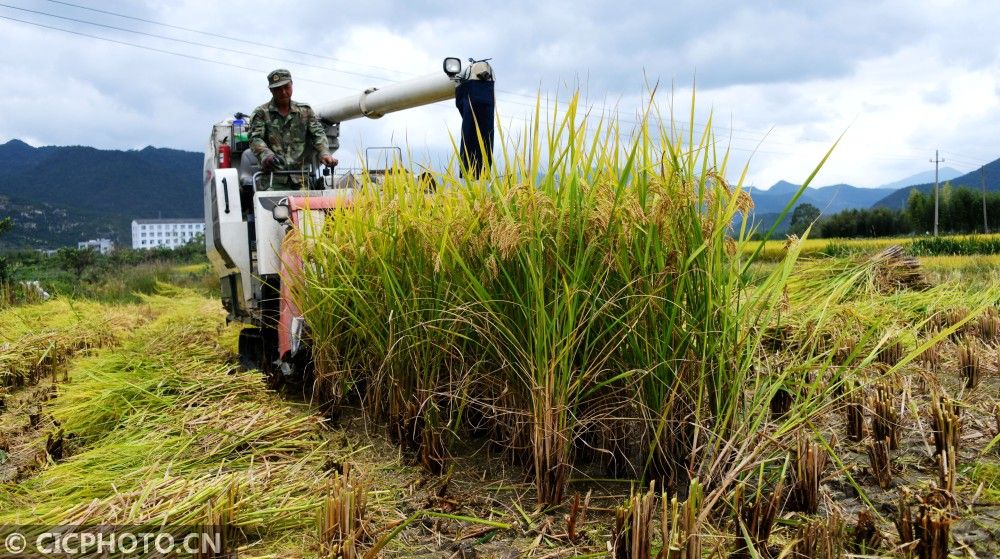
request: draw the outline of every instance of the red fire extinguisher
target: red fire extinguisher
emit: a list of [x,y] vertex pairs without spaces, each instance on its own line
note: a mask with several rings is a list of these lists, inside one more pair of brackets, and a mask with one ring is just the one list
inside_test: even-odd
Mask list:
[[222,140],[218,150],[218,156],[219,168],[229,168],[231,165],[231,148],[228,143],[228,136]]

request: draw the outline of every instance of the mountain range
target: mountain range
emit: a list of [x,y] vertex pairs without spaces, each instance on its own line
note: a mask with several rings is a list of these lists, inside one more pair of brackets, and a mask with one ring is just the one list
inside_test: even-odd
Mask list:
[[[808,187],[795,205],[809,203],[818,208],[826,215],[849,209],[870,208],[895,194],[902,189],[908,194],[910,185],[920,184],[927,179],[928,173],[924,172],[875,188],[865,188],[844,184],[838,184],[820,187]],[[785,181],[779,181],[766,190],[751,188],[750,193],[754,201],[756,212],[761,214],[780,213],[801,186]],[[940,169],[939,180],[943,182],[961,176],[962,172],[949,168]],[[933,180],[933,170],[929,176]]]
[[[12,140],[0,146],[0,218],[11,216],[16,226],[0,239],[0,249],[19,248],[55,248],[98,237],[111,238],[117,246],[130,246],[131,220],[141,218],[201,218],[203,214],[201,184],[203,153],[148,147],[138,150],[103,150],[82,146],[55,146],[33,147],[19,140]],[[933,188],[933,171],[910,176],[877,188],[862,188],[846,184],[807,188],[796,204],[813,204],[827,215],[847,209],[878,207],[904,208],[912,187],[929,193]],[[768,189],[750,188],[754,203],[753,221],[761,227],[770,227],[800,186],[780,180]],[[941,182],[980,188],[981,178],[979,171],[966,174],[943,167],[938,175]],[[1000,190],[1000,159],[983,167],[988,190]]]
[[199,218],[203,216],[201,185],[203,154],[164,148],[147,147],[140,150],[103,150],[82,146],[57,146],[33,147],[19,140],[12,140],[0,146],[0,217],[11,216],[15,227],[0,239],[0,248],[53,248],[61,246],[75,246],[77,242],[100,237],[111,238],[117,246],[130,245],[131,220],[141,218]]
[[[878,188],[862,188],[844,184],[837,184],[818,188],[808,187],[799,199],[796,205],[808,203],[818,208],[825,214],[835,213],[847,209],[863,207],[867,208],[894,192],[894,189]],[[759,214],[777,213],[782,211],[792,197],[798,190],[800,186],[786,181],[780,181],[766,190],[751,188],[750,194],[754,202],[755,212]]]

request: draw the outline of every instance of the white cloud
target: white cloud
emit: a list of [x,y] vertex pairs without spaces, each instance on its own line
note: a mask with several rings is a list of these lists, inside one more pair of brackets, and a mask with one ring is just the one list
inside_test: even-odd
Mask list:
[[[236,111],[247,112],[268,98],[263,76],[273,67],[288,67],[296,78],[296,98],[317,104],[372,86],[438,71],[443,56],[493,56],[498,78],[498,109],[511,126],[520,127],[540,88],[545,98],[568,98],[568,91],[580,87],[593,105],[618,107],[630,121],[649,83],[661,82],[661,104],[667,104],[670,83],[676,83],[677,108],[686,104],[691,81],[697,76],[700,125],[712,111],[720,140],[732,142],[737,167],[769,132],[750,164],[752,182],[764,187],[780,179],[801,182],[844,130],[845,137],[816,182],[878,185],[928,168],[935,147],[942,149],[950,165],[964,171],[998,156],[1000,46],[992,39],[1000,5],[968,1],[847,1],[835,3],[778,3],[762,0],[705,3],[692,0],[658,4],[624,0],[616,3],[515,1],[500,7],[494,2],[473,2],[456,11],[434,3],[374,1],[362,5],[311,0],[299,3],[243,2],[237,15],[231,5],[190,0],[98,3],[95,8],[209,32],[215,37],[37,0],[10,0],[25,8],[231,49],[227,51],[101,28],[0,8],[2,15],[194,57],[186,58],[0,19],[5,48],[0,53],[0,71],[5,76],[0,141],[18,137],[36,144],[85,144],[105,148],[132,148],[153,145],[200,151],[212,123]],[[443,103],[370,121],[344,123],[341,159],[351,163],[364,146],[408,142],[416,156],[446,153],[460,125],[453,103]]]

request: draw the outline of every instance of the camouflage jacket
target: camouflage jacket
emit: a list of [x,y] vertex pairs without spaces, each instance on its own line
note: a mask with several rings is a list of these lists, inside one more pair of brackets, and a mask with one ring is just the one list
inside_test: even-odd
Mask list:
[[250,148],[260,161],[272,154],[279,156],[284,162],[284,169],[295,169],[302,168],[311,163],[314,155],[321,157],[330,153],[325,130],[318,120],[313,110],[308,104],[291,101],[288,117],[281,116],[273,100],[256,108],[252,114],[250,126]]

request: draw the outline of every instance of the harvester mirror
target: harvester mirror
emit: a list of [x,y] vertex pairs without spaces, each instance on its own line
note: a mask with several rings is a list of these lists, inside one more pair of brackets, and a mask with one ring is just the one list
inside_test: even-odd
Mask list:
[[280,204],[276,204],[272,210],[272,215],[275,220],[280,223],[286,223],[290,218],[290,208],[286,205]]
[[443,70],[449,77],[453,77],[457,75],[461,70],[461,62],[459,58],[453,57],[446,57],[443,62]]

